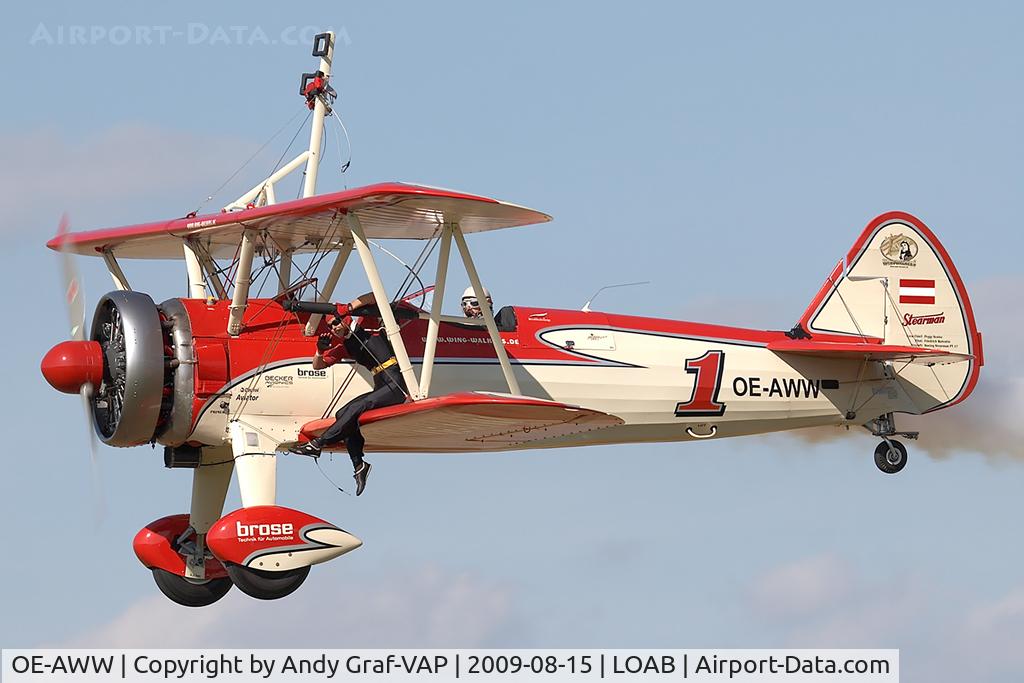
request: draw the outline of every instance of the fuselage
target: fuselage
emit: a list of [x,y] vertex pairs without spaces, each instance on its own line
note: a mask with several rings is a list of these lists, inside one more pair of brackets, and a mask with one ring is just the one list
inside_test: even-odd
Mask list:
[[[785,338],[785,333],[593,312],[507,306],[498,316],[502,340],[523,394],[583,406],[622,418],[622,425],[543,442],[548,447],[609,443],[674,441],[730,436],[815,426],[844,424],[850,411],[873,415],[893,410],[893,398],[886,389],[891,382],[873,365],[850,360],[784,356],[765,348],[769,341]],[[208,304],[201,300],[182,300],[191,324],[195,354],[192,441],[214,445],[226,439],[229,419],[256,418],[281,441],[291,440],[303,424],[326,416],[373,385],[366,369],[345,360],[322,371],[311,368],[316,337],[303,336],[304,321],[272,301],[251,299],[241,336],[226,336],[227,302]],[[441,323],[430,395],[469,391],[508,391],[486,328],[469,323]],[[416,370],[422,360],[428,321],[414,318],[402,320],[402,336]],[[364,327],[377,327],[377,320],[365,319]]]

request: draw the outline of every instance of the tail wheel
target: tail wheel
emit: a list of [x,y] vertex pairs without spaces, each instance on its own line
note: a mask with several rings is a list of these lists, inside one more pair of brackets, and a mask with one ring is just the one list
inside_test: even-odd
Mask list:
[[310,570],[309,566],[283,571],[265,571],[228,563],[225,567],[232,583],[243,592],[252,597],[263,600],[275,600],[289,595],[299,588],[306,579]]
[[895,474],[901,471],[906,465],[908,457],[906,448],[901,442],[893,439],[889,439],[880,443],[876,448],[874,454],[875,465],[883,472],[887,474]]
[[152,572],[156,584],[162,593],[175,603],[188,607],[201,607],[210,605],[221,599],[230,589],[233,585],[230,578],[217,578],[204,581],[193,581],[159,568],[153,568]]

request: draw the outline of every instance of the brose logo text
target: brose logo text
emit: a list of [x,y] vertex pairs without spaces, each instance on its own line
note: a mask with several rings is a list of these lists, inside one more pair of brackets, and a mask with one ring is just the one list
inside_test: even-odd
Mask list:
[[294,525],[290,523],[250,524],[244,524],[239,521],[236,524],[236,536],[240,538],[258,536],[262,537],[271,536],[282,536],[294,534]]

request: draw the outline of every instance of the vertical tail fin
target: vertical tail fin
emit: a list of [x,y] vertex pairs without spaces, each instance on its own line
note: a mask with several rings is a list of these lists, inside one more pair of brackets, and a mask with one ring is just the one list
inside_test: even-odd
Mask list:
[[862,340],[943,350],[972,355],[973,360],[947,365],[898,368],[898,380],[911,398],[917,412],[925,412],[954,404],[966,398],[973,389],[983,362],[981,344],[967,292],[949,255],[934,234],[918,218],[902,212],[889,212],[870,222],[844,259],[837,264],[800,320],[800,326],[814,338],[856,337]]

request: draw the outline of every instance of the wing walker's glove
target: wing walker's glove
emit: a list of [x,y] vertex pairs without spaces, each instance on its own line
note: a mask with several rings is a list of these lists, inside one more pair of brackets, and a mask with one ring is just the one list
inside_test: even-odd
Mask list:
[[336,304],[336,312],[339,317],[343,317],[349,314],[351,310],[351,305],[344,303]]
[[319,335],[317,343],[317,348],[318,352],[322,353],[328,350],[333,344],[330,334],[324,334]]

